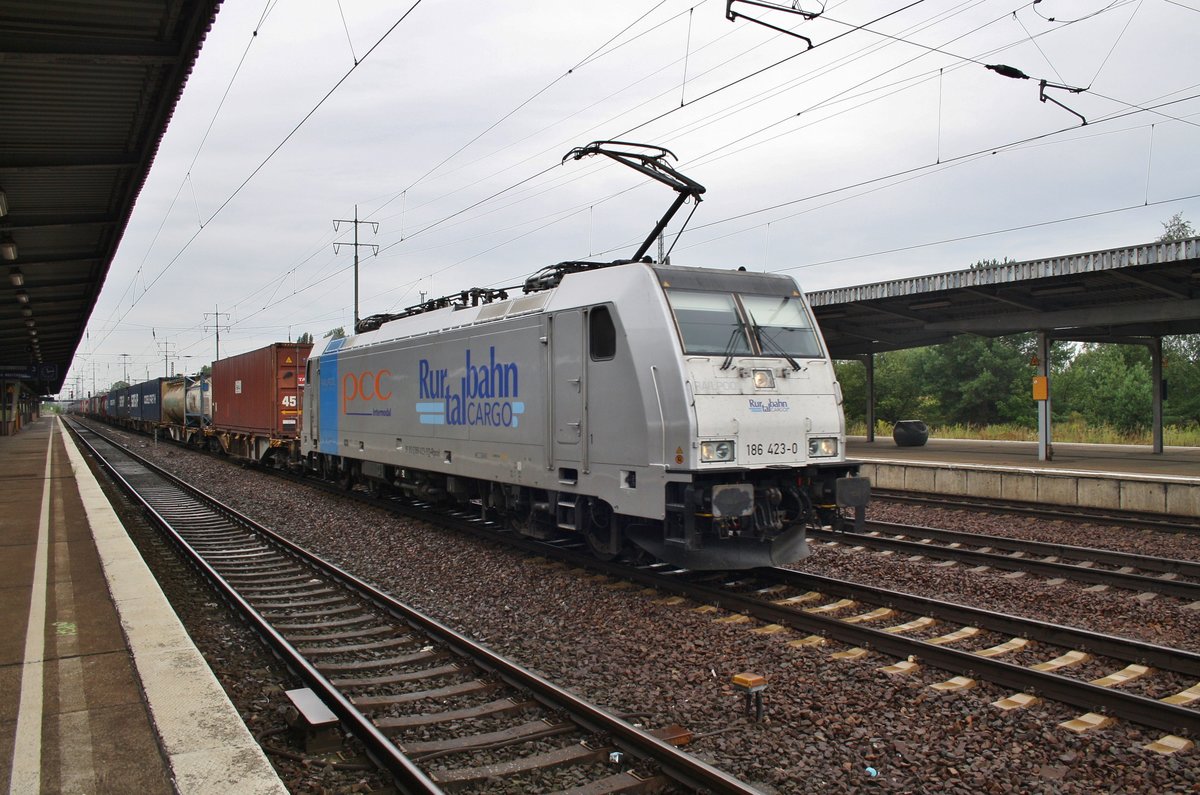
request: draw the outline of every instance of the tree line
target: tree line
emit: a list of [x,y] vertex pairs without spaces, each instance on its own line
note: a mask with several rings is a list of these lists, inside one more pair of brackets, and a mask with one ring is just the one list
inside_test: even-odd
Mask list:
[[[889,423],[904,419],[920,419],[932,425],[982,426],[1004,424],[1036,428],[1037,404],[1032,398],[1032,378],[1035,374],[1036,334],[1027,333],[995,338],[964,335],[942,345],[876,354],[875,361],[876,418]],[[1055,423],[1082,419],[1124,431],[1142,431],[1152,426],[1151,354],[1143,345],[1055,343],[1051,347],[1050,375],[1052,418]],[[1200,335],[1163,338],[1163,376],[1167,389],[1163,409],[1164,424],[1185,428],[1200,428]],[[865,422],[866,410],[865,366],[860,362],[844,361],[836,363],[848,422]]]

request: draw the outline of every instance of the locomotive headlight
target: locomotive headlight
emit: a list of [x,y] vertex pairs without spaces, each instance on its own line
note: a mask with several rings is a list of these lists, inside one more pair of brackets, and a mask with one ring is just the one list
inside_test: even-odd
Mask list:
[[821,457],[830,457],[838,455],[838,437],[809,438],[809,456],[814,458]]
[[770,370],[760,369],[753,370],[753,382],[756,389],[767,389],[775,387],[774,373]]
[[706,463],[721,462],[731,462],[735,460],[735,446],[733,442],[729,440],[723,440],[719,441],[709,441],[701,442],[700,453],[701,461]]

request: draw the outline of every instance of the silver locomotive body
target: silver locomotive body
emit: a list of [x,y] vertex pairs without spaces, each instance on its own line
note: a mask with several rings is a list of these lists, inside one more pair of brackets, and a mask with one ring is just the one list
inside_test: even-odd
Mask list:
[[844,457],[845,433],[840,394],[832,366],[803,297],[790,277],[667,266],[636,262],[569,273],[550,286],[510,300],[437,309],[394,320],[373,331],[330,341],[323,352],[310,358],[300,447],[310,468],[348,485],[361,481],[374,491],[396,489],[427,499],[472,502],[527,534],[544,537],[567,530],[581,533],[598,556],[614,556],[633,548],[688,568],[737,568],[793,562],[807,555],[804,526],[839,524],[848,509],[861,517],[869,486]]

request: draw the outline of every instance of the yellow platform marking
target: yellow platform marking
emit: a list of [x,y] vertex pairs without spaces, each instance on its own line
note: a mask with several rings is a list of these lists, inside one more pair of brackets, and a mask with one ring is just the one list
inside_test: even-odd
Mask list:
[[718,607],[711,605],[703,605],[698,607],[694,608],[694,611],[703,614],[708,614],[713,613],[718,611]]
[[1165,735],[1159,739],[1143,746],[1143,748],[1164,755],[1169,755],[1184,752],[1190,750],[1194,747],[1194,743],[1190,740],[1173,735]]
[[879,620],[885,618],[889,618],[895,615],[896,611],[893,608],[881,607],[869,612],[849,617],[843,620],[845,623],[854,624]]
[[1052,672],[1067,667],[1087,662],[1092,659],[1091,655],[1080,651],[1070,651],[1052,660],[1031,666],[1032,670],[1043,672]]
[[770,624],[750,630],[751,634],[759,634],[768,635],[777,634],[788,631],[788,628],[782,625],[776,624]]
[[883,629],[884,632],[895,634],[902,634],[926,628],[931,626],[937,623],[936,619],[929,617],[921,617],[911,621],[891,627]]
[[827,641],[823,636],[817,635],[810,635],[805,638],[789,641],[787,645],[794,648],[807,648],[825,645]]
[[830,655],[832,659],[845,660],[851,660],[858,659],[865,656],[870,653],[868,650],[860,647],[856,647]]
[[787,606],[815,601],[823,596],[820,592],[812,591],[807,592],[807,593],[774,601],[774,604],[781,606]]
[[943,682],[934,684],[929,687],[942,692],[951,692],[963,690],[972,689],[977,686],[977,680],[964,676],[957,676]]
[[733,624],[747,623],[753,620],[748,616],[740,614],[735,614],[719,618],[714,620],[714,623]]
[[805,608],[805,612],[816,614],[822,614],[834,612],[851,607],[856,606],[857,602],[850,599],[843,599],[823,605],[817,607]]
[[1132,664],[1120,671],[1098,679],[1092,680],[1091,684],[1097,685],[1103,687],[1111,687],[1127,683],[1135,680],[1152,672],[1153,669],[1147,666],[1138,664]]
[[885,673],[895,675],[905,675],[914,673],[920,669],[920,665],[914,661],[904,660],[887,666],[882,667],[878,670]]
[[1190,704],[1200,699],[1200,683],[1189,688],[1174,695],[1161,699],[1163,702],[1174,705],[1185,705]]
[[1041,702],[1040,698],[1027,693],[1018,693],[1006,698],[993,702],[992,706],[1005,710],[1019,709],[1033,706]]
[[942,636],[928,640],[927,642],[934,645],[945,645],[957,642],[977,635],[981,631],[977,628],[968,626]]
[[1115,719],[1107,716],[1096,713],[1086,713],[1073,720],[1065,721],[1059,724],[1059,727],[1078,733],[1082,733],[1107,727],[1115,723]]
[[1013,638],[1003,643],[986,649],[975,652],[978,656],[989,657],[996,657],[1011,653],[1015,651],[1022,650],[1029,645],[1029,640],[1022,638]]

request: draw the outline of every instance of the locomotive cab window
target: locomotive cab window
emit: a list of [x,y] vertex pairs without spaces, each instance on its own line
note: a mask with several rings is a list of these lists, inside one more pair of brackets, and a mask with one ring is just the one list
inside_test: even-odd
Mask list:
[[809,315],[802,301],[792,296],[756,294],[737,294],[668,289],[666,294],[674,316],[685,354],[744,356],[823,358],[821,345]]
[[801,302],[793,298],[756,295],[741,295],[741,299],[755,336],[764,355],[784,355],[806,358],[820,358],[822,354],[816,333]]
[[733,296],[729,294],[674,290],[666,290],[667,296],[673,310],[685,353],[692,354],[733,355],[749,355],[751,351],[744,325],[739,315]]
[[604,306],[591,308],[589,315],[589,321],[588,325],[590,356],[593,361],[614,359],[616,351],[616,330],[609,308]]

